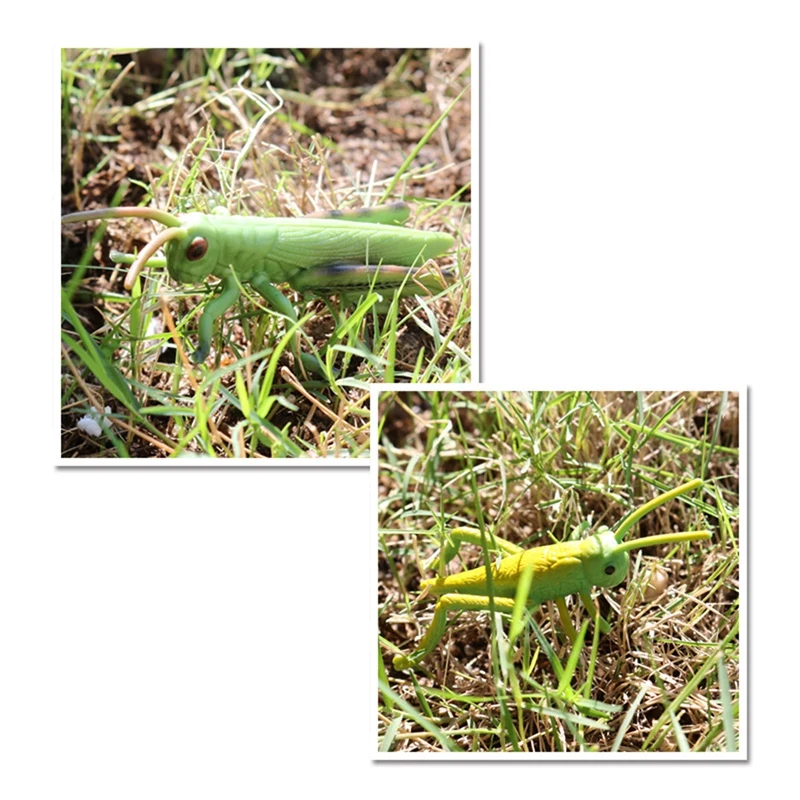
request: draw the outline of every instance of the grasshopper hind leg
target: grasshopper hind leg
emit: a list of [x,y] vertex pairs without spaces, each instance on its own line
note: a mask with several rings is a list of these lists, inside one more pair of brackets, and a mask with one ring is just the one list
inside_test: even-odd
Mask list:
[[391,265],[372,266],[349,264],[332,264],[308,269],[294,276],[290,284],[299,291],[311,291],[321,294],[357,294],[372,290],[398,292],[403,296],[410,296],[428,293],[437,293],[455,279],[454,270],[447,269],[436,272],[410,267]]
[[[438,598],[430,626],[418,644],[416,649],[409,655],[402,654],[394,657],[392,666],[397,670],[414,669],[438,644],[445,632],[448,611],[479,611],[486,612],[492,610],[492,604],[490,598],[486,596],[478,596],[449,593],[443,595]],[[510,598],[494,597],[494,610],[512,614],[516,600]]]

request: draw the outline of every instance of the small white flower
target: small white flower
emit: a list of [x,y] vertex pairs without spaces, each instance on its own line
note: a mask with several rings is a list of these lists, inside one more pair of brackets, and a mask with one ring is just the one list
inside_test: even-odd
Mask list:
[[[77,428],[92,437],[96,437],[100,436],[104,428],[109,428],[111,424],[109,420],[99,414],[96,410],[91,408],[88,415],[83,416],[77,423]],[[105,406],[105,414],[111,414],[111,407]]]

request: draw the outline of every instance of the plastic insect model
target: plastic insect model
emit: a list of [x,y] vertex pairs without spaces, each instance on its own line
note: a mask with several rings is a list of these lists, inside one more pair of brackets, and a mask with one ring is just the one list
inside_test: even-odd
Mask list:
[[[555,601],[565,630],[573,641],[577,638],[563,598],[577,592],[603,633],[611,628],[600,615],[591,595],[592,587],[612,587],[621,583],[628,573],[629,551],[655,545],[708,539],[712,534],[706,530],[655,535],[623,542],[627,533],[646,514],[670,500],[701,487],[703,481],[696,479],[657,496],[628,515],[612,530],[604,526],[585,540],[571,541],[526,549],[494,536],[503,557],[489,569],[483,566],[456,574],[421,581],[421,588],[438,597],[431,625],[412,654],[395,656],[393,664],[397,670],[413,669],[434,649],[445,632],[448,611],[496,611],[512,613],[519,584],[524,580],[530,582],[525,604],[530,610],[547,601]],[[461,542],[481,544],[483,538],[479,530],[457,529],[448,534],[452,544],[445,547],[441,559],[445,563],[454,557]]]
[[163,246],[169,275],[180,283],[200,283],[211,275],[221,280],[221,293],[209,302],[199,322],[199,345],[193,356],[194,363],[203,362],[210,352],[214,323],[238,300],[242,283],[249,283],[264,299],[294,323],[298,320],[291,302],[274,284],[288,282],[294,289],[322,294],[362,294],[373,289],[410,295],[439,290],[454,277],[451,270],[414,272],[428,260],[441,255],[453,246],[453,237],[446,233],[417,230],[402,226],[410,214],[407,204],[401,202],[349,212],[334,212],[295,218],[270,218],[231,215],[219,208],[210,214],[196,212],[176,215],[155,209],[124,207],[83,211],[62,216],[62,223],[130,217],[148,218],[166,226],[135,258],[123,285],[131,291],[142,268],[160,263],[152,257]]

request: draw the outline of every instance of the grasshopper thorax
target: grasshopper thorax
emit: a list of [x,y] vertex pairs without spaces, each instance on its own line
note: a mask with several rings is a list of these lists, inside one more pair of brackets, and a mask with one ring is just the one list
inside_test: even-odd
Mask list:
[[609,588],[620,584],[627,576],[629,561],[628,551],[620,551],[619,544],[616,539],[614,533],[607,528],[601,528],[598,533],[584,541],[585,553],[583,560],[583,566],[584,574],[590,585]]

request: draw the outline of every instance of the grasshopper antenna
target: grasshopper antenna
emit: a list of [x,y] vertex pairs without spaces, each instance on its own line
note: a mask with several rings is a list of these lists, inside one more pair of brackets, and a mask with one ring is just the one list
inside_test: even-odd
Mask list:
[[133,263],[125,279],[124,284],[125,289],[131,291],[136,279],[150,258],[167,242],[171,240],[185,237],[187,233],[181,226],[181,222],[176,216],[162,210],[140,207],[128,207],[122,206],[117,208],[96,209],[68,214],[62,217],[62,223],[68,223],[121,218],[144,218],[153,220],[167,226],[167,230],[161,232],[143,248]]
[[[674,498],[699,488],[704,482],[700,479],[695,479],[656,497],[633,511],[629,516],[622,520],[615,534],[616,541],[621,544],[629,531],[640,519],[653,510]],[[657,537],[647,537],[635,541],[639,542],[652,539]],[[665,534],[662,536],[674,536],[680,534]],[[632,549],[625,546],[625,550]],[[705,536],[698,538],[709,538]]]
[[89,221],[101,219],[128,218],[133,217],[146,218],[159,222],[168,227],[176,228],[181,226],[181,222],[176,216],[162,210],[140,207],[129,207],[121,206],[116,208],[98,209],[76,212],[62,216],[62,223],[67,223]]

